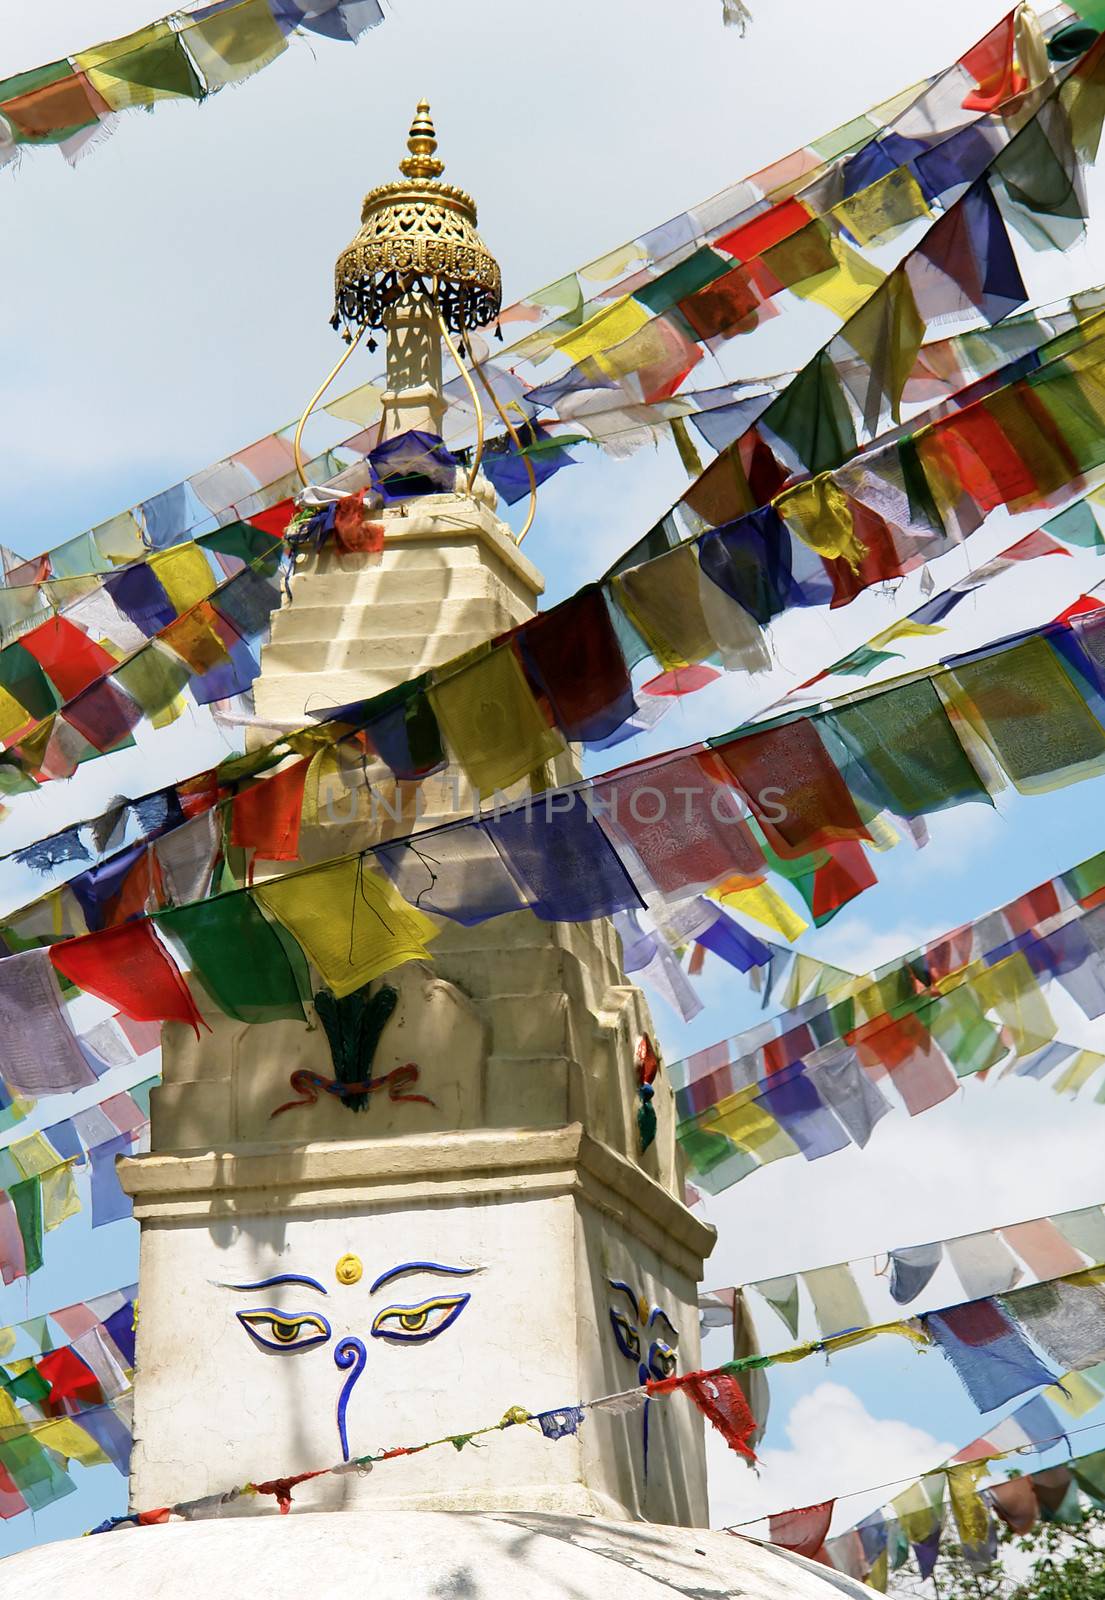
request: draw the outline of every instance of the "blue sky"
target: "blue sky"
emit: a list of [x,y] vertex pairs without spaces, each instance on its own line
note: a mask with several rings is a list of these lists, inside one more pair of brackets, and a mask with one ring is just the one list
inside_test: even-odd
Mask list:
[[[950,61],[1001,16],[1004,0],[836,0],[828,9],[800,0],[762,0],[747,39],[720,27],[720,0],[563,0],[554,13],[497,0],[396,0],[385,24],[356,48],[300,43],[257,79],[211,102],[125,115],[114,137],[73,171],[49,151],[0,176],[7,221],[0,319],[0,460],[6,492],[0,540],[28,555],[66,538],[293,418],[334,357],[328,319],[331,260],[354,230],[363,189],[392,175],[415,99],[431,97],[449,179],[477,193],[483,234],[502,259],[507,301],[630,238]],[[735,1283],[1100,1201],[1100,1106],[1058,1098],[1046,1083],[977,1083],[922,1118],[888,1117],[865,1152],[777,1163],[704,1207],[720,1236],[706,1284]],[[983,1430],[981,1421],[941,1359],[888,1342],[775,1372],[765,1471],[758,1481],[711,1444],[714,1521],[721,1523],[923,1469]],[[1101,781],[1035,800],[1004,796],[997,808],[969,807],[934,820],[926,851],[903,845],[878,860],[879,884],[803,948],[860,971],[1009,898],[1100,848]],[[675,452],[664,446],[616,463],[594,453],[548,485],[527,551],[545,572],[552,601],[598,573],[665,509],[683,482]],[[773,638],[777,666],[761,680],[726,679],[671,711],[652,737],[618,751],[626,759],[729,728],[920,601],[916,575],[891,595],[871,593],[839,613],[786,617]],[[13,813],[9,828],[32,834],[93,810],[112,793],[196,771],[225,750],[222,735],[200,714]],[[90,1233],[87,1212],[51,1236],[45,1271],[0,1293],[0,1325],[115,1287],[135,1277],[136,1229],[128,1222]],[[150,20],[150,0],[9,0],[0,30],[0,74],[18,71]],[[1034,563],[958,609],[954,632],[910,654],[909,663],[1051,616],[1099,578],[1092,556]],[[737,1032],[760,1018],[759,1000],[711,960],[700,982],[705,1012],[687,1027],[656,1001],[656,1024],[669,1059]],[[81,1531],[124,1503],[126,1489],[112,1469],[73,1470],[78,1492],[43,1514],[0,1525],[0,1554]],[[1105,280],[1100,224],[1082,247],[1032,263],[1032,288],[1041,301]],[[941,585],[1002,548],[1028,525],[996,522],[934,568]],[[762,370],[800,361],[819,341],[817,325],[776,321]],[[3,904],[18,903],[22,883],[0,883]],[[76,1108],[76,1099],[42,1117],[43,1125]]]

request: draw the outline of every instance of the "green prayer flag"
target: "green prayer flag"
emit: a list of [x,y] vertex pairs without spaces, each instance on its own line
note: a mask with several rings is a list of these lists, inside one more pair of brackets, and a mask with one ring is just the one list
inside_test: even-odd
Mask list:
[[1076,900],[1085,901],[1105,887],[1105,852],[1101,852],[1061,875],[1061,881]]
[[[305,1019],[301,996],[310,982],[304,958],[295,942],[281,938],[246,890],[235,894],[155,914],[156,925],[183,946],[192,969],[208,993],[227,1016],[250,1023]],[[294,946],[301,971],[298,978],[288,953]]]
[[49,1396],[51,1386],[38,1372],[34,1366],[29,1366],[26,1370],[8,1379],[4,1385],[11,1396],[37,1404]]
[[60,699],[41,665],[25,647],[18,641],[0,650],[0,686],[26,709],[30,717],[38,721],[50,715],[60,703]]
[[679,302],[731,270],[733,262],[705,246],[669,270],[633,289],[633,299],[657,315],[669,310]]
[[67,1473],[63,1471],[54,1458],[32,1435],[25,1434],[0,1442],[0,1467],[4,1468],[31,1510],[38,1511],[75,1491],[75,1485]]
[[227,524],[197,538],[194,543],[217,554],[237,557],[248,564],[274,550],[280,555],[280,541],[273,541],[272,536],[248,523],[237,522]]
[[9,1190],[23,1242],[27,1276],[41,1269],[43,1262],[43,1220],[40,1178],[35,1175],[11,1186]]
[[1079,1487],[1099,1506],[1105,1503],[1105,1449],[1073,1460],[1069,1465],[1074,1478]]
[[136,703],[147,718],[154,718],[164,711],[191,680],[192,674],[186,663],[173,653],[152,642],[117,668],[112,675],[114,679]]
[[998,1028],[988,1020],[969,986],[962,985],[928,1003],[923,1010],[922,1020],[960,1078],[972,1075],[995,1065],[1004,1059],[1008,1052],[1000,1037]]
[[875,788],[884,806],[903,818],[915,818],[969,801],[993,802],[960,743],[934,685],[926,678],[889,690],[828,714],[825,719]]
[[1069,120],[1061,103],[1053,100],[1020,130],[993,162],[993,171],[1013,205],[1007,217],[1034,249],[1069,248],[1084,231],[1086,208],[1080,189],[1079,163],[1073,147]]
[[1043,525],[1043,530],[1060,542],[1080,548],[1097,549],[1105,548],[1105,538],[1102,534],[1091,506],[1084,499],[1069,507]]
[[903,437],[898,444],[898,457],[908,502],[911,523],[915,526],[929,529],[940,535],[945,534],[944,523],[929,485],[923,464],[914,437]]
[[826,350],[822,350],[794,379],[761,416],[759,423],[788,445],[807,472],[817,474],[837,467],[857,450],[857,441],[853,421],[834,366]]

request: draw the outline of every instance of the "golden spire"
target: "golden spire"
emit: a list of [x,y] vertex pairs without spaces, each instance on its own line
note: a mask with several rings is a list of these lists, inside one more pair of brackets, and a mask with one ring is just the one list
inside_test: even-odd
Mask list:
[[392,305],[409,296],[435,303],[447,328],[459,333],[495,322],[501,303],[500,267],[476,231],[477,213],[474,200],[463,189],[438,181],[444,165],[436,155],[437,139],[427,100],[420,100],[408,136],[409,156],[400,163],[402,179],[376,187],[365,196],[359,232],[338,258],[335,269],[335,311],[332,325],[352,336],[365,327],[384,328]]
[[428,100],[419,100],[407,142],[410,155],[400,163],[399,170],[407,177],[413,179],[436,179],[444,169],[444,163],[435,157],[437,141]]

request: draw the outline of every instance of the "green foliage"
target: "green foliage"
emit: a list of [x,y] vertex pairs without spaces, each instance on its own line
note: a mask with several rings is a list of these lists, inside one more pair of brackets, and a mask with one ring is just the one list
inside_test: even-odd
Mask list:
[[1084,1505],[1081,1519],[1076,1525],[1042,1520],[1028,1535],[1018,1536],[1006,1531],[1000,1536],[998,1558],[990,1569],[976,1572],[951,1546],[939,1561],[933,1578],[923,1582],[915,1570],[905,1569],[891,1578],[890,1593],[915,1596],[919,1600],[1105,1600],[1105,1509]]

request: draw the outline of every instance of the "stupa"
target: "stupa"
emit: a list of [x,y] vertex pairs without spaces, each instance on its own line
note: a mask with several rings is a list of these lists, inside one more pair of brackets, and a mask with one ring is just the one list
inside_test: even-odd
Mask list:
[[[638,1060],[655,1035],[644,998],[622,973],[619,943],[610,923],[550,924],[523,910],[470,928],[447,922],[432,945],[433,963],[407,962],[350,998],[317,995],[312,1023],[238,1024],[219,1014],[200,1040],[176,1024],[163,1029],[163,1083],[153,1094],[151,1152],[120,1165],[142,1232],[131,1506],[137,1511],[209,1498],[204,1520],[176,1520],[38,1548],[0,1563],[4,1598],[187,1600],[374,1591],[395,1600],[688,1596],[816,1599],[833,1587],[859,1598],[870,1590],[821,1566],[742,1538],[708,1531],[703,1421],[684,1395],[617,1412],[597,1409],[558,1438],[522,1421],[465,1446],[472,1428],[609,1394],[701,1365],[695,1291],[715,1236],[684,1205],[671,1092],[661,1068],[653,1084],[654,1138],[641,1133]],[[301,559],[265,650],[256,691],[257,715],[279,725],[385,690],[505,631],[533,612],[544,581],[495,510],[495,495],[472,463],[438,491],[382,509],[382,551],[328,544]],[[443,411],[441,342],[495,319],[500,270],[479,237],[471,197],[443,183],[428,105],[419,105],[401,180],[367,195],[359,234],[337,263],[337,317],[355,336],[379,326],[387,336],[386,438],[439,435]],[[318,861],[447,816],[470,797],[441,774],[421,786],[393,784],[385,768],[327,773],[315,824],[302,833],[301,858]],[[333,1083],[342,1030],[355,1014],[362,1065],[405,1092],[295,1099],[290,1077],[303,1071]],[[272,1494],[217,1500],[235,1485],[289,1477],[346,1461],[352,1468],[297,1484],[286,1516]],[[449,1436],[463,1447],[398,1455],[366,1472],[356,1457]]]

